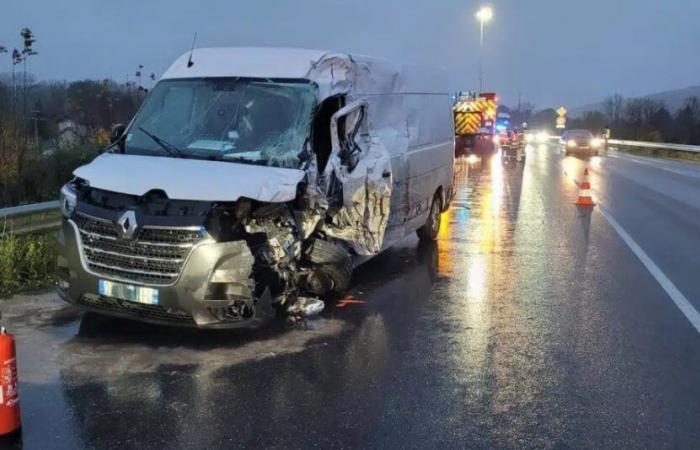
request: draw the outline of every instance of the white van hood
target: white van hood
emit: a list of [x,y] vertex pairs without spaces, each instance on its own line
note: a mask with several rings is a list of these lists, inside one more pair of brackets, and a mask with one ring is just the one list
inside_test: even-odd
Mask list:
[[104,190],[140,196],[154,189],[164,190],[169,199],[209,201],[234,201],[241,197],[245,197],[264,202],[286,202],[294,199],[297,191],[297,185],[303,178],[305,174],[302,170],[261,166],[215,161],[107,153],[98,157],[90,163],[75,170],[73,175],[88,181],[90,186]]

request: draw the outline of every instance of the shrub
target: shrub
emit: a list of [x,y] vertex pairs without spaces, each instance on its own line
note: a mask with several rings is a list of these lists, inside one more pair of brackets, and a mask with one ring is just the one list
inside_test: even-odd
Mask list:
[[48,286],[54,281],[54,275],[56,256],[55,232],[48,233],[37,233],[18,236],[8,233],[0,234],[0,295],[6,295],[23,290],[32,289]]

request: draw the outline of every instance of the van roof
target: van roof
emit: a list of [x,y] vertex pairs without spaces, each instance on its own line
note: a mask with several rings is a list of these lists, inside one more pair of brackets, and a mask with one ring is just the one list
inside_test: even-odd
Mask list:
[[276,78],[299,79],[305,78],[312,64],[322,58],[329,51],[294,48],[254,47],[222,47],[218,48],[198,48],[193,51],[192,57],[193,65],[188,69],[187,65],[190,55],[189,51],[178,58],[163,75],[162,79],[181,78],[222,77],[231,76],[257,78]]
[[297,48],[263,47],[221,47],[195,49],[192,56],[193,65],[188,68],[189,51],[178,58],[163,75],[161,79],[202,78],[209,77],[233,77],[287,79],[306,79],[319,84],[322,98],[336,93],[353,91],[357,93],[374,94],[403,92],[442,93],[450,92],[445,72],[438,69],[411,67],[399,68],[380,58],[329,51]]

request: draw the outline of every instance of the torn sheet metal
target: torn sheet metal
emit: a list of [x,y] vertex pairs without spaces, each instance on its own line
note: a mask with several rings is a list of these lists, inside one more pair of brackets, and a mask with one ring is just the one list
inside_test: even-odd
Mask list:
[[383,245],[383,237],[389,220],[392,182],[391,177],[391,161],[385,149],[380,142],[376,141],[367,149],[367,156],[363,157],[351,173],[342,165],[337,157],[332,158],[331,164],[334,168],[334,175],[342,185],[343,199],[342,207],[330,219],[330,223],[324,224],[323,230],[329,236],[344,241],[357,253],[361,255],[372,255],[378,253]]

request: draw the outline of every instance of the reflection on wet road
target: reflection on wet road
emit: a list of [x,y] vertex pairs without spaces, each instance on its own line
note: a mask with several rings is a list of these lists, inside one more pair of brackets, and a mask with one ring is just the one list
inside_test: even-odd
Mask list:
[[[76,448],[393,447],[659,447],[688,446],[697,441],[696,423],[700,415],[700,388],[691,382],[700,367],[700,339],[598,212],[574,207],[582,161],[562,157],[546,147],[529,148],[526,164],[502,164],[499,158],[474,164],[459,162],[456,177],[457,195],[444,217],[437,244],[420,246],[413,236],[356,270],[351,297],[360,301],[326,309],[321,318],[292,326],[280,322],[258,333],[169,329],[76,313],[49,294],[12,300],[4,310],[18,341],[25,448]],[[625,225],[634,223],[621,198],[631,175],[622,171],[648,170],[642,165],[606,158],[593,164],[594,193]]]

